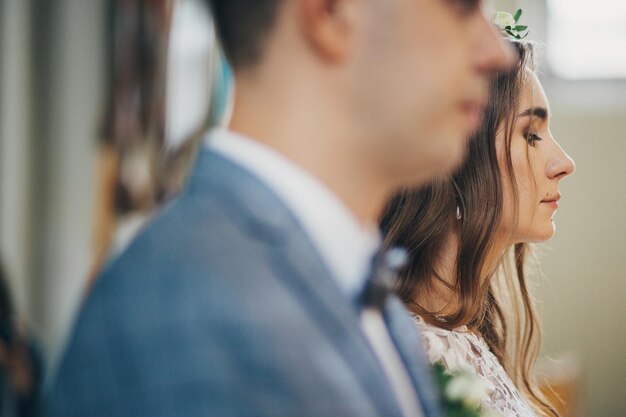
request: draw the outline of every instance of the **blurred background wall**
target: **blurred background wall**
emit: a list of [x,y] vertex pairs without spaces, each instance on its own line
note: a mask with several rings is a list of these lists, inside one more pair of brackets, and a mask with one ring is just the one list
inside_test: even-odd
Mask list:
[[[53,359],[60,350],[87,283],[96,252],[93,247],[97,193],[99,134],[108,88],[110,20],[110,0],[1,0],[0,17],[0,250],[21,313]],[[557,236],[541,248],[544,277],[539,296],[545,329],[544,355],[548,372],[577,374],[576,408],[579,416],[616,417],[625,414],[626,352],[626,180],[626,72],[602,76],[563,77],[568,73],[549,61],[551,39],[548,25],[559,6],[576,3],[566,0],[499,0],[486,5],[501,10],[524,9],[522,22],[530,26],[530,38],[545,45],[540,76],[552,105],[552,132],[577,163],[577,173],[562,183],[563,199],[557,217]],[[618,0],[600,0],[586,6],[589,10],[606,11],[626,29],[626,12]],[[626,57],[626,48],[600,42],[591,45],[596,52]],[[626,42],[626,32],[617,32],[610,37]],[[201,105],[202,100],[187,100],[188,104]],[[573,46],[585,50],[580,40]]]
[[92,254],[90,249],[96,136],[103,105],[103,91],[105,76],[105,1],[57,0],[3,0],[1,8],[2,99],[0,157],[1,185],[0,210],[0,248],[21,313],[31,321],[34,332],[51,351],[58,349],[71,320],[84,284]]

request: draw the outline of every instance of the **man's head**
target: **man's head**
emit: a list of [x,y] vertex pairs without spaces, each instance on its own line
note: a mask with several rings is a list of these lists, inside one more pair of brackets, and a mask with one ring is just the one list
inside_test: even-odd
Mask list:
[[[496,30],[481,12],[481,0],[207,0],[215,16],[219,37],[235,73],[271,74],[272,89],[298,90],[303,83],[319,86],[331,86],[299,100],[301,107],[308,107],[320,126],[341,122],[341,141],[349,142],[354,156],[380,174],[382,180],[398,185],[428,180],[438,174],[447,174],[460,163],[465,152],[466,139],[479,124],[486,98],[488,75],[511,65],[513,55]],[[314,100],[326,100],[340,110],[334,121],[326,120],[327,114],[314,114]],[[276,71],[283,72],[278,79],[285,84],[277,83]],[[263,83],[263,76],[258,76],[254,82]]]

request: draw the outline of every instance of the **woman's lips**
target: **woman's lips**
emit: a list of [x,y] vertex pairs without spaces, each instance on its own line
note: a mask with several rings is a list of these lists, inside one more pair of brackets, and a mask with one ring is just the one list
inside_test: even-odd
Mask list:
[[543,201],[540,203],[548,205],[554,208],[558,208],[558,201],[554,200],[549,200],[551,201]]
[[560,200],[561,196],[562,195],[558,194],[557,195],[549,197],[541,201],[542,204],[546,204],[551,206],[555,208],[558,208],[558,201]]

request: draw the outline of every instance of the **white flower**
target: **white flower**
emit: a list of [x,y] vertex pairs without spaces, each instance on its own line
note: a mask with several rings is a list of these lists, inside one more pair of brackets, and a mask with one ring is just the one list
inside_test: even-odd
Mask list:
[[476,378],[472,374],[462,373],[454,376],[445,389],[445,394],[451,401],[461,401],[471,407],[478,407],[487,394],[487,391],[484,385]]
[[492,18],[492,22],[502,30],[503,30],[507,27],[514,28],[516,24],[514,16],[507,12],[499,11],[494,14]]

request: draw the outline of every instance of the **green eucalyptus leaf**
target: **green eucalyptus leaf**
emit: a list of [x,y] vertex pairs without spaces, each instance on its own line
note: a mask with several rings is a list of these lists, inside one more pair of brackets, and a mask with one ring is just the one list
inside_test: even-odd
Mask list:
[[523,31],[527,29],[528,27],[529,26],[522,25],[518,25],[514,27],[514,30],[519,31]]
[[517,33],[510,30],[506,30],[507,33],[511,36],[516,39],[521,39],[520,35]]
[[522,10],[521,8],[517,10],[514,16],[514,19],[516,23],[517,23],[522,14]]

